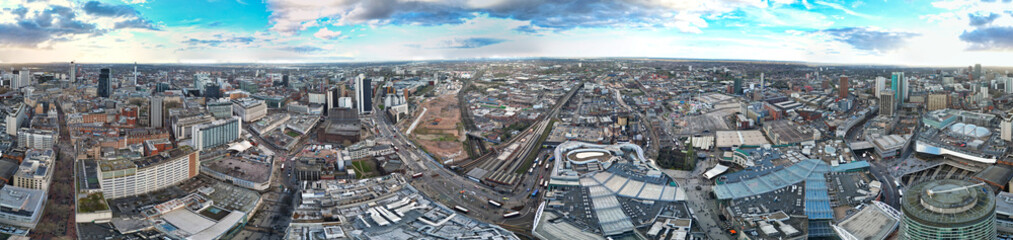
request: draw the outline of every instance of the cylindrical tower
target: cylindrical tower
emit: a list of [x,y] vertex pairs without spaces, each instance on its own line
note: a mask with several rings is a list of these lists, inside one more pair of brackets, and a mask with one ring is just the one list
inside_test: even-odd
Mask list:
[[907,189],[908,195],[901,201],[903,216],[900,232],[902,239],[996,239],[996,234],[995,198],[986,186],[969,181],[948,179],[928,181],[915,184]]

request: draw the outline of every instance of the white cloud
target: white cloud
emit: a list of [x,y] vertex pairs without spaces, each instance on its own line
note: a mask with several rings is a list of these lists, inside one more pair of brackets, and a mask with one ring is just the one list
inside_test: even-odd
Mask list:
[[761,27],[784,27],[807,28],[825,28],[833,25],[834,21],[830,20],[825,16],[821,14],[808,11],[791,8],[766,8],[762,9],[756,8],[748,8],[743,10],[746,19],[756,23]]
[[[683,32],[698,32],[707,24],[698,16],[726,12],[741,8],[767,8],[767,3],[763,0],[613,0],[557,1],[503,0],[488,1],[470,0],[466,1],[454,0],[356,0],[334,1],[300,0],[268,0],[268,5],[271,12],[272,31],[290,35],[306,29],[306,23],[325,20],[337,25],[354,25],[358,24],[377,25],[412,25],[427,26],[449,24],[461,24],[480,15],[526,21],[533,26],[561,30],[576,28],[620,27],[654,27],[659,26],[676,27]],[[684,17],[689,14],[695,17]]]
[[674,21],[665,26],[674,27],[680,31],[686,33],[702,33],[702,30],[699,28],[706,28],[708,25],[706,21],[698,14],[693,14],[684,12],[680,13],[673,18]]
[[83,38],[90,38],[122,31],[157,31],[159,27],[139,14],[133,7],[126,5],[108,4],[96,2],[88,2],[84,4],[78,4],[64,0],[52,0],[48,1],[22,1],[10,3],[0,3],[0,47],[27,48],[51,48],[55,45]]
[[330,31],[328,28],[324,27],[312,35],[314,36],[321,39],[329,40],[333,40],[338,38],[342,35],[342,31]]
[[798,2],[798,0],[772,0],[769,2],[775,3],[772,5],[789,5]]
[[965,7],[966,6],[972,5],[978,1],[976,0],[943,0],[945,1],[940,1],[932,2],[931,5],[938,8],[949,10],[954,10]]
[[869,19],[879,19],[879,17],[877,16],[873,16],[866,14],[856,12],[850,9],[839,4],[822,1],[815,1],[814,3],[832,8],[844,12],[849,15],[856,16]]
[[1009,37],[1013,29],[1013,5],[1006,0],[986,1],[958,0],[944,0],[931,3],[935,8],[945,9],[943,13],[918,16],[936,26],[929,31],[933,33],[946,32],[950,34],[945,40],[960,40],[949,46],[958,47],[965,52],[979,55],[987,51],[1008,53],[1013,50],[1013,38]]
[[[627,12],[605,12],[611,9],[629,10],[623,6],[583,11],[572,6],[538,9],[532,7],[553,2],[508,0],[418,0],[349,0],[336,3],[305,0],[269,0],[272,12],[270,30],[255,31],[229,30],[224,28],[206,29],[202,23],[163,27],[162,31],[129,30],[108,32],[100,36],[80,34],[58,41],[37,42],[40,49],[0,47],[0,62],[47,62],[77,60],[81,62],[190,62],[198,63],[253,62],[275,63],[306,62],[416,60],[479,58],[562,57],[642,57],[744,59],[821,62],[938,65],[965,65],[971,61],[991,65],[1008,65],[1008,52],[967,51],[969,44],[957,37],[978,28],[969,26],[968,14],[986,12],[1002,13],[1000,17],[984,26],[1013,26],[1013,17],[1007,13],[1013,6],[1000,6],[1002,0],[991,3],[974,0],[947,0],[932,4],[943,12],[914,19],[898,15],[889,19],[928,22],[923,26],[899,26],[892,22],[877,23],[873,26],[848,26],[834,22],[851,23],[852,16],[875,17],[852,11],[854,4],[836,4],[831,1],[813,1],[820,10],[836,9],[847,14],[833,14],[836,19],[818,12],[800,9],[808,0],[772,0],[768,6],[767,2],[751,0],[613,0],[604,4],[631,4],[648,8]],[[892,29],[921,34],[889,51],[856,51],[855,40],[811,34],[816,31],[853,27],[875,30]],[[128,19],[121,17],[96,17],[79,13],[78,18],[107,30]],[[405,9],[421,13],[440,13],[438,16],[399,16]],[[23,2],[31,9],[45,10],[49,4]],[[17,18],[0,13],[0,24],[16,22]],[[334,26],[361,24],[339,32]],[[563,21],[586,18],[576,25]],[[76,3],[59,0],[70,7]],[[418,8],[423,5],[434,8]]]

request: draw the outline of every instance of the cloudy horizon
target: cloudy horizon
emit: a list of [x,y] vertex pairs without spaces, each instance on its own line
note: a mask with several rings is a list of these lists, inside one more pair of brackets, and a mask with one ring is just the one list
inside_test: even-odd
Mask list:
[[0,2],[0,63],[41,63],[74,61],[88,63],[286,63],[365,62],[526,58],[654,58],[781,61],[814,63],[931,66],[965,66],[977,63],[992,66],[1012,66],[1008,59],[1013,48],[1013,3],[1009,0],[872,1],[804,0],[625,0],[559,1],[547,2],[532,0],[349,0],[327,1],[299,0],[189,0],[185,1],[145,0],[75,1],[65,0]]

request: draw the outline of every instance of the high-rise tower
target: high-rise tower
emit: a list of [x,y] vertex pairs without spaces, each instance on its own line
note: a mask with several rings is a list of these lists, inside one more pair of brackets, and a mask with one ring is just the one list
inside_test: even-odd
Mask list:
[[356,104],[357,108],[360,114],[370,113],[372,110],[372,95],[371,80],[364,77],[364,74],[360,74],[355,78]]
[[972,81],[976,80],[982,77],[983,75],[983,71],[981,65],[982,64],[975,64],[974,68],[973,77]]
[[886,85],[886,78],[882,77],[877,77],[875,80],[875,93],[876,97],[879,97],[882,93],[884,89],[885,91]]
[[98,87],[97,92],[100,97],[109,98],[112,92],[110,79],[111,75],[111,70],[108,68],[101,68],[98,81]]
[[72,82],[76,82],[76,63],[73,61],[71,61],[70,64],[69,77],[69,81]]
[[133,72],[133,85],[136,86],[137,84],[138,73],[137,68],[137,64],[135,61]]
[[996,202],[995,197],[989,189],[982,183],[976,183],[964,180],[946,179],[920,182],[905,189],[908,194],[901,201],[903,216],[901,227],[899,232],[901,239],[996,239],[997,235],[996,224]]
[[163,98],[160,96],[153,96],[149,102],[150,106],[150,126],[156,128],[162,128],[164,120],[163,117],[164,110],[163,109]]
[[838,87],[839,95],[838,97],[844,99],[842,98],[847,98],[847,97],[849,93],[849,80],[847,76],[841,76],[839,82]]
[[894,92],[894,96],[897,103],[902,103],[906,101],[908,96],[908,91],[909,89],[907,85],[907,80],[905,77],[903,72],[893,72],[891,80],[891,88]]

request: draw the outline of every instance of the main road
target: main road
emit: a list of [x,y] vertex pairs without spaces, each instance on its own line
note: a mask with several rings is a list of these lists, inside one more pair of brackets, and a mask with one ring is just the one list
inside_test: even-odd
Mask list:
[[[876,179],[880,181],[882,185],[882,194],[879,200],[896,209],[900,208],[900,187],[894,182],[902,177],[904,173],[896,171],[898,165],[910,159],[915,151],[913,142],[917,139],[919,130],[921,126],[917,124],[912,131],[914,133],[911,137],[908,144],[903,147],[896,158],[887,159],[879,158],[878,160],[856,156],[870,163],[870,171]],[[863,131],[865,120],[860,124],[847,132],[845,139],[849,143],[859,139],[859,133]]]
[[[534,211],[539,203],[538,198],[529,198],[529,192],[516,191],[508,194],[499,193],[482,184],[460,175],[443,166],[443,164],[414,145],[403,132],[398,130],[394,123],[383,114],[374,113],[370,117],[376,123],[377,133],[376,139],[388,139],[397,150],[397,154],[403,159],[410,173],[424,173],[422,177],[413,179],[412,185],[428,197],[451,207],[458,205],[471,210],[469,216],[483,221],[496,223],[521,235],[528,235],[526,231],[533,222]],[[510,209],[522,207],[520,216],[506,219],[501,216]],[[488,204],[489,199],[503,203],[503,207],[499,208]],[[547,176],[546,171],[537,171],[538,176]]]

